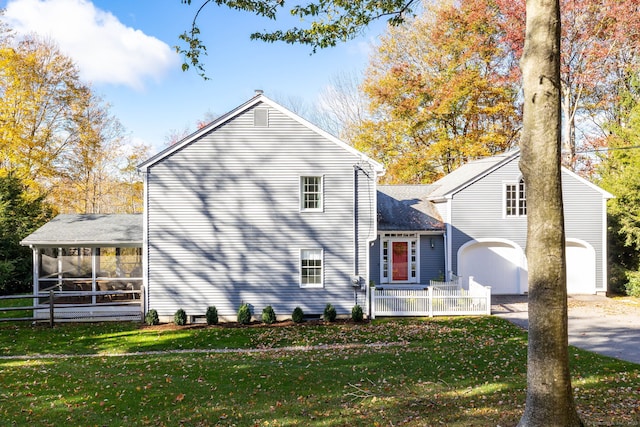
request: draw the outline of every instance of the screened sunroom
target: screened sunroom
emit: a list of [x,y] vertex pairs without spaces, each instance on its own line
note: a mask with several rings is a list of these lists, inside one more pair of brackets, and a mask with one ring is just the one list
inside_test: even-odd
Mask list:
[[129,318],[141,315],[143,273],[142,275],[142,214],[115,214],[107,215],[89,214],[85,215],[59,215],[24,239],[21,244],[33,250],[33,295],[42,295],[33,302],[43,310],[36,310],[36,317],[48,316],[49,295],[52,290],[55,294],[56,313],[66,312],[69,318],[77,319],[89,317],[100,318]]

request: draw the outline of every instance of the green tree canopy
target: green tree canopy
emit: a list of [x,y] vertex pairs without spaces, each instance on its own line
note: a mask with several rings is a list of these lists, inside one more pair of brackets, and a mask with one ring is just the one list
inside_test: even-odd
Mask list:
[[634,274],[638,276],[638,269],[640,265],[640,105],[637,94],[639,89],[637,79],[632,79],[628,87],[633,88],[623,98],[625,102],[621,109],[629,111],[624,120],[611,122],[607,128],[612,132],[608,138],[608,149],[598,166],[599,185],[616,196],[608,202],[610,254],[609,252],[611,270],[610,279],[610,288],[615,291],[624,292],[630,276]]
[[52,211],[44,201],[44,196],[34,196],[33,192],[29,190],[28,186],[13,174],[0,174],[0,294],[6,294],[25,291],[31,289],[32,265],[32,258],[31,251],[27,248],[20,246],[19,242],[29,234],[50,219],[52,215]]
[[206,79],[205,69],[201,57],[206,54],[207,48],[202,40],[198,18],[208,5],[213,4],[251,13],[273,20],[283,13],[299,18],[300,22],[308,22],[308,26],[270,32],[255,32],[250,35],[251,39],[270,42],[281,41],[292,44],[302,44],[310,46],[314,50],[329,47],[356,37],[373,21],[385,18],[391,25],[396,25],[413,15],[413,10],[421,4],[421,0],[318,0],[286,9],[284,0],[179,0],[184,4],[196,3],[198,7],[190,29],[179,36],[184,46],[176,46],[176,51],[184,56],[183,71],[193,67]]

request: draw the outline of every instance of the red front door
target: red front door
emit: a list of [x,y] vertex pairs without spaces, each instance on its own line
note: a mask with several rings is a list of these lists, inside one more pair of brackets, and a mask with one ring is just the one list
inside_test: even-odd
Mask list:
[[392,281],[408,281],[409,277],[409,246],[408,242],[392,242]]

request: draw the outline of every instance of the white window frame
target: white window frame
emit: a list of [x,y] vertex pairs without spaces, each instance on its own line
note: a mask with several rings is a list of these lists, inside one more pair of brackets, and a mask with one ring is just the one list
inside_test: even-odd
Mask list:
[[[526,198],[526,185],[524,184],[524,180],[521,176],[517,181],[507,181],[503,182],[503,201],[502,206],[503,218],[511,218],[526,217],[527,213]],[[511,192],[515,193],[513,198],[510,198],[509,195]],[[511,201],[514,206],[507,206]],[[509,212],[513,210],[513,214]]]
[[[301,212],[323,212],[324,204],[324,175],[301,175],[299,178],[299,204]],[[310,178],[314,178],[319,180],[319,188],[317,193],[318,195],[318,206],[313,208],[309,207],[305,207],[305,198],[306,194],[313,194],[310,192],[305,191],[305,180]]]
[[[324,288],[324,250],[320,248],[301,248],[299,251],[299,286],[302,288]],[[320,279],[320,283],[303,283],[303,270],[306,268],[320,268],[320,273],[319,275]],[[304,252],[307,251],[313,252],[319,255],[320,267],[305,267],[303,263],[305,259],[310,260],[314,260],[315,258],[304,258]]]
[[[420,283],[420,235],[415,233],[388,233],[381,236],[380,255],[380,279],[381,283],[390,284],[409,284]],[[393,258],[391,253],[392,245],[396,242],[408,242],[408,280],[400,281],[393,280],[393,275],[392,271],[393,263]],[[388,251],[385,256],[385,249]]]

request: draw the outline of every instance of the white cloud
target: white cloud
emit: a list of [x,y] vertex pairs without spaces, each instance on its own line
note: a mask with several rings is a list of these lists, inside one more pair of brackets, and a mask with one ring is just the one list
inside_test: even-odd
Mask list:
[[6,7],[5,19],[17,33],[36,33],[54,40],[63,52],[71,57],[78,66],[83,80],[98,84],[126,85],[138,89],[143,88],[145,80],[151,79],[159,81],[168,69],[177,65],[179,59],[177,54],[164,42],[141,31],[124,25],[112,13],[96,8],[89,0],[10,0]]

